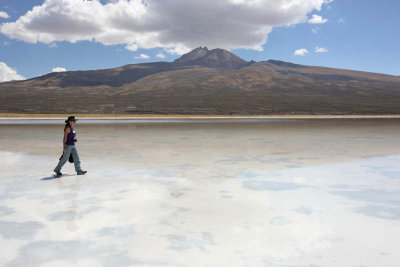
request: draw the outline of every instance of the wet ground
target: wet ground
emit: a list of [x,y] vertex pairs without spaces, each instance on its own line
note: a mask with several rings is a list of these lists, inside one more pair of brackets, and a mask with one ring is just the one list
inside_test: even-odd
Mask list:
[[396,266],[400,260],[400,126],[400,119],[285,120],[273,119],[212,119],[144,119],[139,120],[79,120],[76,127],[78,141],[77,145],[83,169],[89,170],[87,176],[76,176],[72,164],[65,164],[62,178],[54,178],[52,174],[62,150],[63,120],[0,120],[0,262],[2,266],[274,266]]

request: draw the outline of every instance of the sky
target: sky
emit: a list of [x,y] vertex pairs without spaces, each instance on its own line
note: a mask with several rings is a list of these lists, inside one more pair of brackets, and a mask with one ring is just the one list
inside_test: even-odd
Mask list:
[[400,1],[395,0],[374,1],[370,0],[188,0],[5,0],[0,0],[0,81],[28,79],[56,71],[91,70],[117,67],[129,64],[160,61],[172,61],[196,47],[221,48],[227,49],[245,60],[263,61],[273,59],[307,65],[321,66],[400,75],[400,15]]

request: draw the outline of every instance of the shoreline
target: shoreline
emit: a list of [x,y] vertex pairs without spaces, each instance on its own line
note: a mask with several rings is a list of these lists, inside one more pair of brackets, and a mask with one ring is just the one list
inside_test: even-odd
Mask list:
[[[111,120],[148,119],[400,119],[400,114],[384,115],[375,114],[361,115],[317,115],[303,114],[261,115],[175,115],[153,114],[134,115],[124,114],[75,114],[75,117],[83,119],[98,120],[102,120],[107,119]],[[50,120],[57,119],[63,119],[69,116],[71,114],[30,114],[0,113],[0,120],[17,119],[17,120],[30,119],[39,119],[41,120],[46,119]]]

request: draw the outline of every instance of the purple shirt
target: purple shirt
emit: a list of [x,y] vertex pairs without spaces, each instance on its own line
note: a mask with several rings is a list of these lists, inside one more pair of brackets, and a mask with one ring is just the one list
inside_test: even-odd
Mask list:
[[74,138],[75,140],[76,134],[75,130],[71,127],[69,127],[70,129],[70,131],[67,136],[66,145],[75,145]]

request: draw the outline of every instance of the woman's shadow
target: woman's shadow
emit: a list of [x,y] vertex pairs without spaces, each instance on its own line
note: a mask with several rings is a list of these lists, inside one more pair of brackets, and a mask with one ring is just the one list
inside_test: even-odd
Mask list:
[[63,177],[72,176],[76,176],[72,174],[63,174],[62,176],[58,176],[54,175],[42,178],[40,180],[46,181],[50,180],[61,179]]

